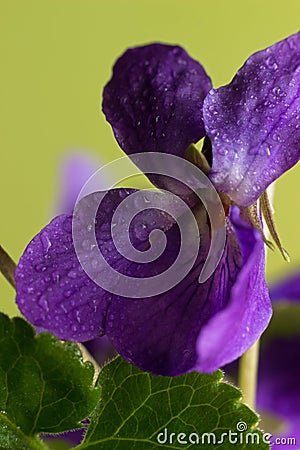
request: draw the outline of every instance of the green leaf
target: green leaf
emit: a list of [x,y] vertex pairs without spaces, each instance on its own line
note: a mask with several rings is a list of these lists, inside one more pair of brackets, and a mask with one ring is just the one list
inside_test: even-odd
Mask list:
[[[78,449],[133,450],[165,448],[176,449],[197,447],[196,441],[198,435],[199,439],[198,447],[208,449],[212,448],[229,449],[269,449],[269,445],[262,441],[262,432],[256,429],[258,418],[256,414],[240,402],[241,392],[230,384],[221,382],[223,376],[221,370],[209,375],[194,372],[183,376],[175,377],[162,377],[143,372],[118,357],[101,371],[98,381],[102,391],[101,399],[91,418],[91,422],[84,440]],[[239,443],[230,443],[229,438],[223,435],[223,442],[220,442],[222,433],[228,433],[230,429],[232,434],[237,432]],[[254,442],[259,438],[260,444],[253,444],[251,433],[255,433]],[[247,431],[238,433],[237,427],[247,427]],[[241,438],[245,440],[248,432],[248,443],[241,442]],[[213,444],[214,435],[218,443]],[[202,433],[215,433],[209,436]],[[179,443],[178,439],[187,443]]]
[[[11,320],[5,315],[0,313],[0,448],[21,448],[27,449],[26,442],[30,442],[31,448],[43,448],[41,443],[35,439],[26,439],[42,432],[55,433],[82,427],[80,421],[87,417],[99,400],[100,390],[93,387],[93,378],[94,370],[92,364],[88,362],[84,363],[77,344],[69,342],[62,343],[55,337],[48,333],[34,334],[34,329],[24,320],[18,317]],[[9,444],[14,439],[23,439],[23,446]]]
[[0,415],[0,449],[4,449],[33,450],[43,450],[47,448],[43,442],[37,438],[31,437],[26,436],[16,425],[11,423],[7,416],[1,412]]

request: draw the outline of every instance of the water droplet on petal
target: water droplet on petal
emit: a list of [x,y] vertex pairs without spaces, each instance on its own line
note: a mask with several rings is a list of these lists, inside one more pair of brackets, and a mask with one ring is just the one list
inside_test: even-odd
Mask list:
[[47,254],[52,244],[50,239],[47,233],[46,232],[42,232],[40,236],[40,239],[44,249]]
[[73,293],[74,291],[70,289],[69,289],[65,291],[64,292],[64,296],[65,298],[69,298]]
[[251,118],[250,121],[253,125],[258,125],[259,123],[259,119],[255,116]]
[[39,300],[38,303],[46,313],[47,312],[49,311],[49,305],[47,299],[45,295],[42,295]]
[[36,266],[34,267],[37,272],[44,272],[46,270],[46,266],[43,264],[36,264],[38,265],[34,265]]
[[77,272],[74,270],[70,270],[67,275],[69,278],[74,279],[77,277]]
[[223,156],[224,156],[228,154],[228,150],[223,147],[219,147],[221,148],[218,148],[218,153]]

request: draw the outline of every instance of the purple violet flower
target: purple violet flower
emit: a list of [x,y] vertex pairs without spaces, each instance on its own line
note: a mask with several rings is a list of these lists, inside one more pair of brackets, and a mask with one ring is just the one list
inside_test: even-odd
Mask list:
[[[210,372],[238,358],[253,344],[265,329],[271,317],[271,306],[264,273],[265,255],[262,235],[245,216],[271,183],[298,161],[300,152],[300,70],[300,32],[250,57],[229,85],[211,90],[211,81],[200,64],[194,60],[180,47],[155,44],[128,50],[115,64],[112,78],[103,91],[103,109],[121,147],[128,154],[147,151],[171,153],[183,158],[188,147],[205,137],[205,143],[202,154],[211,179],[221,196],[226,214],[227,237],[223,255],[213,275],[203,284],[198,284],[198,277],[205,262],[211,237],[206,211],[201,204],[189,203],[197,218],[201,243],[197,259],[187,276],[170,290],[154,297],[132,299],[109,293],[93,282],[83,271],[75,252],[72,236],[72,216],[59,215],[31,241],[20,260],[16,272],[17,302],[22,313],[35,325],[44,327],[61,338],[83,342],[106,334],[122,357],[144,370],[163,375],[177,375],[193,370]],[[106,194],[96,215],[95,233],[99,248],[107,262],[126,275],[148,278],[164,270],[176,257],[180,244],[180,234],[173,218],[159,209],[148,209],[136,216],[129,226],[130,241],[137,250],[144,251],[149,247],[149,234],[155,229],[163,230],[167,238],[166,251],[153,263],[133,263],[117,252],[112,240],[111,220],[117,206],[136,190],[113,189]],[[159,188],[168,188],[185,199],[190,199],[181,185],[159,176],[151,179]],[[87,207],[95,202],[96,193],[84,198]]]

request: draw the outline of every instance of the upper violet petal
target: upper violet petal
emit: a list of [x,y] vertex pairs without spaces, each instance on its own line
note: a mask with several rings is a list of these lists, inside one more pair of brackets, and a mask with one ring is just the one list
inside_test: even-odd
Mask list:
[[[260,336],[267,326],[271,317],[272,309],[267,286],[265,280],[265,258],[264,245],[258,232],[249,227],[239,219],[236,206],[231,215],[231,220],[240,245],[243,257],[243,266],[230,293],[230,298],[226,307],[211,319],[204,327],[197,342],[198,354],[197,369],[201,371],[213,371],[227,364],[242,355]],[[218,365],[215,358],[216,353],[218,357]]]
[[218,190],[230,196],[238,205],[246,207],[253,203],[273,181],[299,161],[300,154],[300,32],[266,49],[252,55],[238,72],[231,83],[223,87],[211,90],[205,100],[203,110],[205,128],[212,143],[213,161],[210,177]]
[[116,139],[123,150],[128,154],[146,151],[155,151],[171,153],[182,157],[184,152],[189,145],[198,141],[205,135],[202,113],[203,100],[211,87],[211,81],[201,65],[187,54],[185,50],[178,46],[172,46],[157,43],[127,50],[117,61],[113,69],[113,76],[104,89],[103,96],[103,110],[113,129]]

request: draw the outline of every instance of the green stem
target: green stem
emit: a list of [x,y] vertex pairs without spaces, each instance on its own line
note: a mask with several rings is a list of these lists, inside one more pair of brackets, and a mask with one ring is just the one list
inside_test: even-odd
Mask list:
[[239,375],[238,384],[243,394],[243,401],[251,408],[255,411],[256,401],[257,379],[258,364],[259,356],[259,345],[260,343],[258,339],[248,350],[248,351],[244,353],[240,359],[239,368]]
[[[260,342],[261,341],[257,340],[240,359],[239,365],[238,384],[243,394],[243,399],[246,404],[251,408],[255,410],[256,402],[257,381],[259,358],[259,352]],[[272,208],[272,204],[274,197],[274,183],[267,188],[268,197],[268,208],[271,212]],[[268,230],[266,236],[268,239]]]
[[0,246],[0,271],[7,280],[12,286],[16,290],[16,286],[14,277],[14,273],[16,268],[16,264],[15,263],[5,250]]

